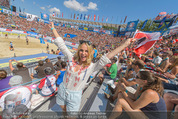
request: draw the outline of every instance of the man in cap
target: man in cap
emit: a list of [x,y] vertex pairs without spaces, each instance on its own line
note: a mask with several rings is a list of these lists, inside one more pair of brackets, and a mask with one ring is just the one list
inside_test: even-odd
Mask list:
[[61,63],[62,61],[60,56],[57,57],[58,61],[54,64],[54,66],[56,70],[57,71],[61,70]]
[[44,64],[44,68],[49,67],[52,69],[51,74],[54,74],[55,72],[54,66],[53,65],[49,58],[46,58],[45,61],[47,63]]
[[52,69],[50,67],[46,67],[44,70],[44,71],[46,75],[46,77],[42,79],[41,79],[40,83],[37,88],[36,91],[37,95],[39,92],[40,95],[45,96],[53,96],[56,90],[57,90],[56,85],[56,79],[54,75],[51,75]]
[[[9,67],[11,71],[12,71],[14,75],[18,75],[22,76],[23,82],[23,83],[27,83],[27,82],[31,83],[32,79],[31,78],[27,67],[25,67],[25,65],[21,62],[19,62],[14,59],[10,60],[9,61]],[[13,67],[12,62],[13,61],[17,63],[16,65],[17,69]]]

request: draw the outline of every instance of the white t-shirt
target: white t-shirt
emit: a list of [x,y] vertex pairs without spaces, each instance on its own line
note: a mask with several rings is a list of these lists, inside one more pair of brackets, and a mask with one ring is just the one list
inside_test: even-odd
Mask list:
[[162,60],[162,58],[158,56],[154,58],[153,61],[154,64],[160,64]]
[[3,112],[3,116],[7,117],[8,119],[9,115],[11,118],[11,116],[15,116],[16,114],[16,116],[26,113],[31,106],[31,102],[30,102],[32,94],[32,92],[30,88],[26,86],[22,86],[14,88],[7,90],[9,91],[2,92],[0,98],[0,107],[2,108]]

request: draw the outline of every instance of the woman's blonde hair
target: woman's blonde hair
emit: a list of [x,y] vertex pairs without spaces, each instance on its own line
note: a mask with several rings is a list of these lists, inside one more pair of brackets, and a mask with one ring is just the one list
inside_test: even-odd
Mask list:
[[79,45],[78,48],[78,49],[74,56],[74,60],[75,62],[79,62],[80,60],[79,53],[82,45],[85,44],[87,46],[88,52],[88,56],[86,62],[83,63],[82,66],[85,67],[90,65],[92,61],[93,57],[93,49],[92,45],[88,45],[87,43],[83,43]]
[[164,87],[163,89],[162,81],[157,77],[153,75],[155,74],[153,74],[148,71],[139,71],[140,77],[142,80],[147,80],[147,84],[145,85],[144,86],[141,92],[143,92],[148,89],[151,89],[155,91],[161,96],[163,95]]

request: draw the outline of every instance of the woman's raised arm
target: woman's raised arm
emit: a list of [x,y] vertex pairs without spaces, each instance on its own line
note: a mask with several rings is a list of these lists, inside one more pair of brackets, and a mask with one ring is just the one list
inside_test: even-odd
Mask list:
[[54,42],[55,44],[61,51],[66,57],[67,55],[68,60],[72,60],[73,55],[69,50],[65,44],[64,39],[63,41],[62,37],[59,36],[61,35],[59,35],[54,27],[54,23],[52,22],[49,23],[52,25],[49,25],[49,29],[50,27],[51,29],[54,34],[56,38]]
[[124,42],[119,45],[121,46],[119,46],[115,49],[106,55],[109,59],[110,59],[120,52],[125,48],[130,45],[130,43],[135,41],[137,39],[131,38],[128,39]]
[[54,27],[54,23],[52,22],[50,22],[51,26],[50,24],[49,26],[56,38],[59,37],[61,36],[59,35]]

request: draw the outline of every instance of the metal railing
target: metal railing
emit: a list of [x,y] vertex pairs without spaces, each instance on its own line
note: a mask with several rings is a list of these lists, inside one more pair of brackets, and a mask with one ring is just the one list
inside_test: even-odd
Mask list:
[[[28,69],[29,70],[29,74],[35,73],[37,72],[33,69],[38,65],[38,61],[35,62],[24,64]],[[7,72],[7,76],[13,76],[13,74],[9,67],[3,67],[5,68],[0,68],[2,71],[2,69],[6,71]],[[59,60],[56,58],[52,58],[50,59],[53,64]],[[66,57],[61,57],[61,60],[66,61],[67,61]],[[15,65],[14,67],[16,67]]]

